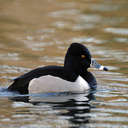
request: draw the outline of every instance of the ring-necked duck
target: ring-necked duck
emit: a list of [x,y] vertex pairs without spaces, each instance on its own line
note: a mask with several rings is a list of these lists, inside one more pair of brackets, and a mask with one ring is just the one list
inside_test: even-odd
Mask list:
[[92,88],[96,88],[96,84],[97,84],[95,77],[92,74],[92,73],[87,70],[90,67],[97,68],[103,70],[107,70],[107,68],[98,64],[95,60],[91,59],[91,55],[88,49],[83,45],[79,43],[72,43],[68,49],[66,54],[64,62],[64,66],[48,66],[37,68],[29,72],[22,75],[15,79],[14,80],[13,84],[8,87],[8,90],[11,91],[16,91],[20,93],[21,94],[35,93],[52,92],[84,92],[84,91]]

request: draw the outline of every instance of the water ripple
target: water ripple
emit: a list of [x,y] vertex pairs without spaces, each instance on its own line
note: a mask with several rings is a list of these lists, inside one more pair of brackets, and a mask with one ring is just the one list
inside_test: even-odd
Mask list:
[[103,29],[107,32],[108,32],[116,34],[124,35],[128,35],[128,29],[126,28],[107,28]]

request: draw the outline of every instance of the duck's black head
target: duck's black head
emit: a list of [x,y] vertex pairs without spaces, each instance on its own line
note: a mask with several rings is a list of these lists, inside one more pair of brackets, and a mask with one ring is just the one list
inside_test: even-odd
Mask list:
[[107,71],[108,69],[105,67],[99,64],[93,59],[91,58],[91,54],[86,46],[83,45],[79,43],[72,43],[68,49],[67,54],[66,52],[64,67],[69,70],[76,73],[78,75],[82,72],[86,72],[89,67],[97,68],[98,69]]
[[65,60],[64,67],[68,68],[67,69],[75,71],[75,73],[79,74],[83,69],[85,71],[90,67],[91,63],[91,55],[88,49],[83,45],[79,43],[72,43],[68,49],[67,53],[65,57]]

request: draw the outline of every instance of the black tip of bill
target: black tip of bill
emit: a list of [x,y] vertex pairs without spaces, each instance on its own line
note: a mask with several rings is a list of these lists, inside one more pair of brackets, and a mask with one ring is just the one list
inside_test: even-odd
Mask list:
[[104,67],[103,71],[104,69],[104,71],[108,71],[108,68]]
[[97,68],[95,69],[101,70],[108,71],[108,68],[101,65],[96,62],[97,61],[93,59],[91,62],[91,67],[93,68]]

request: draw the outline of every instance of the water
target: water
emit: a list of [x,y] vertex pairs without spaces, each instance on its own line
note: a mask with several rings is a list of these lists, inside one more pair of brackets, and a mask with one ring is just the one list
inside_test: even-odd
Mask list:
[[[126,0],[109,0],[105,1],[101,0],[90,1],[86,0],[81,0],[77,1],[71,0],[49,0],[45,1],[39,0],[38,1],[32,0],[23,1],[12,0],[14,1],[6,0],[7,1],[0,0],[0,86],[0,127],[3,128],[54,128],[52,127],[59,128],[128,128],[128,64],[127,66],[128,59],[128,7],[127,9],[128,1]],[[110,69],[108,72],[91,70],[96,77],[98,84],[97,92],[89,92],[86,94],[75,94],[55,93],[21,96],[20,95],[4,91],[11,82],[12,79],[39,66],[50,65],[63,65],[64,56],[69,45],[71,42],[80,42],[86,45],[90,50],[93,57],[100,63],[105,65]]]

